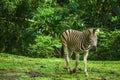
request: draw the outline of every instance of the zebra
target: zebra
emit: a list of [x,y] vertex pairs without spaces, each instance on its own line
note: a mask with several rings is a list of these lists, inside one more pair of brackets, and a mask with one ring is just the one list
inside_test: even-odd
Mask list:
[[[64,53],[64,55],[66,63],[66,67],[65,67],[68,71],[69,72],[71,73],[76,72],[78,64],[79,64],[79,54],[82,53],[84,54],[84,59],[83,57],[84,65],[84,72],[86,77],[88,77],[87,68],[87,60],[88,54],[90,49],[93,49],[93,51],[97,51],[97,34],[99,33],[99,29],[98,29],[91,28],[87,29],[81,32],[82,31],[72,30],[73,29],[67,30],[61,34],[63,35],[60,36],[60,38],[62,45],[62,49],[63,53],[62,54]],[[69,63],[69,59],[72,55],[74,50],[75,54],[76,52],[75,57],[76,55],[76,61],[75,65],[76,64],[74,68],[73,67],[73,71],[71,68]]]

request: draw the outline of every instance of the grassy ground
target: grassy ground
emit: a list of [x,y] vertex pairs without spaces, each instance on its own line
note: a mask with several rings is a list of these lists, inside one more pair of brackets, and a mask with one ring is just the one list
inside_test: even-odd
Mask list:
[[[69,74],[63,67],[65,66],[65,62],[64,59],[56,58],[40,59],[42,58],[31,58],[20,56],[3,53],[0,53],[0,80],[85,80],[84,72],[83,71],[83,61],[80,61],[79,68],[79,70],[75,73],[73,74]],[[88,61],[88,67],[89,79],[87,80],[120,80],[120,61]],[[72,60],[71,63],[72,64],[71,67],[74,63],[74,60]]]

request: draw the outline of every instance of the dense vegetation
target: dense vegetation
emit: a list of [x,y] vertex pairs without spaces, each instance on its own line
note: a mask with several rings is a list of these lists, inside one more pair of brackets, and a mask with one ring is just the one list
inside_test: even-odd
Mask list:
[[0,0],[0,52],[6,52],[14,54],[24,55],[32,57],[54,57],[52,56],[59,57],[60,55],[60,49],[61,45],[59,39],[60,34],[67,29],[70,29],[83,30],[90,27],[100,28],[101,31],[99,35],[98,44],[98,51],[97,53],[93,53],[91,52],[89,57],[90,59],[113,60],[119,60],[120,56],[120,26],[120,4],[119,0]]

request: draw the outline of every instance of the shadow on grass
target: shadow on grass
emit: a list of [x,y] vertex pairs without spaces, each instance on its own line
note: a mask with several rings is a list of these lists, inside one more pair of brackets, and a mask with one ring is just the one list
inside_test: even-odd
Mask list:
[[[16,80],[21,76],[19,76],[15,74],[12,74],[17,72],[13,71],[0,70],[0,80]],[[9,75],[8,76],[8,74],[9,74]],[[10,75],[11,74],[13,75]]]

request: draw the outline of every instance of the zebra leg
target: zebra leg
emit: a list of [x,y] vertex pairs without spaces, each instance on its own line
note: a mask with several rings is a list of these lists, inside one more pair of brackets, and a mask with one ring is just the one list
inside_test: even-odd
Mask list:
[[84,72],[86,77],[88,77],[87,68],[87,62],[88,52],[85,52],[84,55]]
[[69,50],[69,58],[71,58],[73,53],[73,51],[71,50]]
[[65,55],[66,65],[65,69],[69,70],[67,71],[70,72],[71,70],[69,62],[69,54],[67,46],[64,46],[64,51]]
[[79,64],[79,53],[76,53],[76,62],[74,70],[73,68],[73,73],[75,73],[77,69],[77,67]]

